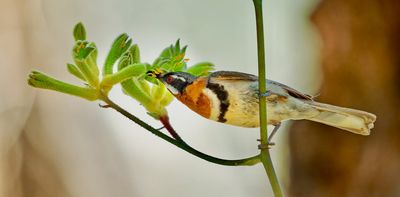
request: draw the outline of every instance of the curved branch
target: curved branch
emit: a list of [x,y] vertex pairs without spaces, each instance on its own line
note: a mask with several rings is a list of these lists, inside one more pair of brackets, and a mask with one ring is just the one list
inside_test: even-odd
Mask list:
[[108,108],[112,108],[139,125],[150,132],[166,141],[195,156],[210,162],[217,164],[229,166],[249,166],[254,165],[260,162],[259,155],[247,158],[235,160],[229,160],[217,158],[206,154],[199,151],[193,148],[186,143],[182,140],[177,140],[172,138],[158,130],[146,123],[127,111],[122,108],[118,105],[112,101],[106,96],[104,96],[100,99],[107,103]]

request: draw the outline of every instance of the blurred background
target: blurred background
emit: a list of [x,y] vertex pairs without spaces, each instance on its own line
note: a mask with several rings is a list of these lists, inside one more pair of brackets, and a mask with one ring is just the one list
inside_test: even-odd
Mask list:
[[[89,40],[96,42],[99,49],[99,60],[103,60],[114,38],[122,32],[128,33],[139,46],[144,61],[152,62],[166,46],[180,38],[182,43],[189,45],[186,56],[190,59],[189,64],[204,61],[214,62],[217,70],[230,70],[257,74],[255,19],[251,0],[188,1],[178,0],[118,0],[114,1],[94,0],[0,0],[0,65],[3,71],[0,76],[0,196],[23,197],[147,196],[151,197],[166,196],[234,196],[273,196],[263,166],[245,167],[226,167],[206,162],[162,141],[116,112],[98,107],[98,102],[92,102],[50,91],[33,89],[27,85],[26,78],[31,69],[36,69],[66,81],[76,80],[67,73],[66,63],[71,62],[72,28],[78,22],[83,22],[86,27]],[[376,127],[368,138],[306,121],[286,122],[275,138],[276,145],[271,151],[281,184],[287,196],[400,196],[398,184],[400,180],[399,133],[397,128],[400,122],[397,110],[399,103],[399,45],[400,19],[398,12],[400,4],[392,0],[375,1],[339,0],[264,1],[267,56],[267,76],[311,95],[320,95],[316,100],[373,112],[378,116]],[[209,121],[195,114],[175,100],[168,108],[171,122],[185,140],[199,150],[218,157],[235,159],[257,154],[258,129],[244,129]],[[117,87],[112,90],[112,99],[156,128],[161,124],[150,117],[140,105],[125,95]]]

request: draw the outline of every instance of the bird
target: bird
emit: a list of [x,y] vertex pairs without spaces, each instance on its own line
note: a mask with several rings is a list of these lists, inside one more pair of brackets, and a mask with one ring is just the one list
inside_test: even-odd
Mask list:
[[208,119],[227,124],[249,128],[260,127],[259,114],[259,100],[260,96],[265,96],[267,105],[267,124],[275,126],[269,138],[269,142],[280,126],[282,121],[291,120],[309,120],[331,126],[360,135],[369,135],[377,116],[368,112],[318,102],[311,96],[303,93],[281,83],[271,80],[266,79],[266,85],[267,89],[265,93],[260,93],[259,88],[258,77],[254,75],[240,72],[230,71],[219,71],[213,72],[206,76],[197,77],[187,72],[163,72],[159,70],[157,71],[148,71],[147,74],[156,78],[162,82],[170,92],[181,102],[198,114]]

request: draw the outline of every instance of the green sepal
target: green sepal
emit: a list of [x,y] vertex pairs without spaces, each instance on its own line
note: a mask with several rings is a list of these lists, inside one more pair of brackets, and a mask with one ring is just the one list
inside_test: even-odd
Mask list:
[[82,40],[86,40],[86,31],[83,24],[80,21],[79,23],[75,25],[73,32],[73,34],[75,41]]
[[95,88],[99,86],[98,69],[94,62],[93,64],[93,59],[94,59],[97,53],[97,49],[87,41],[77,41],[73,49],[73,58],[77,67],[78,67],[80,71],[84,77],[86,82],[91,86]]
[[160,82],[158,82],[157,86],[155,83],[152,87],[151,91],[151,95],[153,102],[158,102],[156,103],[160,102],[166,93],[166,90],[167,92],[165,85]]
[[171,45],[163,50],[159,56],[153,63],[152,68],[162,68],[168,71],[180,71],[185,70],[187,66],[185,61],[184,60],[186,50],[187,46],[184,46],[182,49],[180,46],[180,40],[178,39],[175,44],[176,45]]
[[137,44],[135,44],[129,49],[129,53],[131,56],[131,63],[140,63],[140,52],[139,48]]
[[[147,89],[143,89],[143,84],[142,84],[144,80],[141,78],[139,79],[138,77],[134,77],[126,80],[122,82],[121,81],[121,85],[124,93],[128,95],[138,101],[143,105],[147,105],[151,102],[151,98],[148,90]],[[132,57],[133,57],[131,53],[133,51],[130,51],[124,55],[120,60],[118,64],[118,69],[119,71],[123,70],[129,66],[132,61],[133,63]],[[143,64],[137,64],[140,65],[144,65],[145,69],[144,68],[143,73],[147,71],[147,65]]]
[[89,57],[89,56],[96,48],[90,45],[91,44],[87,41],[78,40],[75,44],[73,48],[73,58],[79,60],[84,60]]
[[146,75],[145,80],[153,84],[157,85],[159,82],[160,81],[156,78],[148,76],[147,77]]
[[69,73],[82,80],[85,81],[85,79],[83,75],[80,70],[79,70],[77,66],[73,65],[74,64],[67,63],[67,69]]
[[143,80],[141,80],[139,79],[138,81],[140,85],[141,90],[143,90],[146,94],[150,95],[151,94],[151,90],[150,86],[147,81]]
[[90,68],[94,74],[94,75],[99,76],[99,69],[97,63],[98,50],[94,42],[90,42],[88,45],[88,47],[91,47],[95,49],[95,50],[92,51],[87,58],[87,60],[86,60],[90,67]]
[[202,63],[198,63],[186,69],[185,72],[187,72],[195,76],[207,76],[210,72],[210,71],[214,70],[214,64],[213,64],[209,62],[200,62]]
[[147,92],[141,88],[142,86],[140,82],[139,82],[137,78],[131,78],[133,79],[129,79],[121,83],[122,88],[125,93],[139,102],[143,105],[145,106],[149,105],[152,101],[152,100],[149,94],[147,94]]
[[175,98],[171,93],[167,92],[164,94],[164,96],[160,102],[160,105],[163,106],[168,106],[174,99]]
[[104,64],[103,71],[103,76],[114,73],[113,72],[113,66],[118,59],[129,49],[132,42],[132,41],[126,33],[122,34],[115,39],[107,56],[106,60]]

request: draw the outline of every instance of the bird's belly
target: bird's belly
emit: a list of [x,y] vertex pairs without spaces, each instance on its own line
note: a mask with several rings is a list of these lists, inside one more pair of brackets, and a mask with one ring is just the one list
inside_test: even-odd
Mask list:
[[[244,127],[259,127],[260,123],[259,118],[259,110],[258,97],[251,101],[241,99],[231,103],[227,113],[226,114],[227,124],[229,124]],[[297,109],[297,104],[287,100],[286,98],[267,98],[267,124],[271,125],[275,125],[285,120],[289,119],[293,119],[299,115],[299,111]]]
[[[253,108],[240,108],[242,107],[236,108],[234,107],[230,108],[226,115],[226,117],[227,121],[225,123],[238,126],[245,127],[259,127],[260,123],[259,118],[259,113],[258,102],[257,105],[252,107]],[[289,119],[289,115],[288,111],[285,107],[278,105],[271,104],[267,104],[267,124],[274,125],[278,124],[280,122],[286,119]]]
[[[260,123],[259,118],[259,100],[256,86],[252,86],[247,83],[221,83],[229,98],[224,101],[224,106],[228,106],[228,108],[223,110],[220,99],[210,90],[204,90],[203,93],[208,96],[210,101],[211,111],[209,119],[228,124],[244,127],[259,127]],[[300,102],[296,99],[280,95],[274,94],[267,97],[267,124],[275,125],[284,120],[291,119],[299,119],[300,115],[299,112],[302,107]]]

